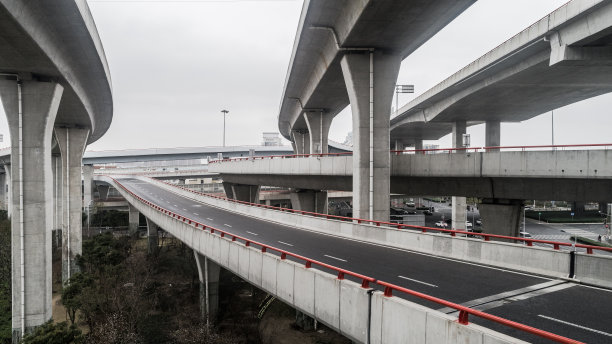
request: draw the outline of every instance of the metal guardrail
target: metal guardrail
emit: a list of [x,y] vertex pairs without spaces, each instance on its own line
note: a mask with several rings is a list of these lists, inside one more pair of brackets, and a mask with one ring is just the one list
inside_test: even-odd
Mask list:
[[281,259],[285,259],[289,256],[304,261],[305,268],[310,268],[314,265],[326,268],[331,270],[337,272],[337,279],[342,280],[348,275],[362,280],[361,288],[370,288],[370,283],[375,283],[384,287],[384,297],[392,297],[392,291],[395,290],[429,301],[437,303],[447,307],[453,308],[459,311],[458,319],[458,323],[465,325],[469,324],[468,315],[472,315],[495,322],[502,325],[513,328],[560,343],[573,344],[584,344],[584,343],[549,332],[525,325],[457,304],[422,293],[382,281],[344,269],[340,268],[284,250],[236,235],[224,230],[205,225],[157,205],[137,195],[128,189],[114,178],[110,176],[107,176],[110,178],[125,191],[142,203],[162,213],[186,224],[202,230],[209,230],[211,234],[219,233],[220,237],[226,237],[233,242],[240,240],[248,247],[254,245],[260,247],[262,253],[270,251],[279,253]]

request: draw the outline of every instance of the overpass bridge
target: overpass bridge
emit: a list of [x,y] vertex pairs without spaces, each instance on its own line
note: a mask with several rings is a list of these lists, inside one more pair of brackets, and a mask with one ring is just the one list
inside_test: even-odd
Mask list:
[[[398,39],[389,41],[389,51],[402,51],[397,57],[375,58],[373,52],[370,66],[368,59],[349,49],[341,36],[336,47],[318,35],[335,32],[333,27],[318,24],[315,18],[320,9],[315,1],[305,4],[282,99],[278,122],[283,136],[294,141],[295,153],[326,153],[315,148],[313,143],[325,141],[332,118],[350,102],[353,114],[353,133],[356,153],[353,160],[353,189],[356,212],[361,217],[384,219],[388,217],[389,163],[386,153],[390,141],[396,150],[402,150],[407,144],[422,150],[422,140],[435,140],[453,132],[453,148],[462,148],[462,136],[469,125],[486,123],[486,147],[500,146],[500,123],[522,121],[559,107],[612,91],[611,42],[612,5],[606,0],[573,0],[562,6],[439,84],[399,110],[400,114],[388,123],[390,101],[399,65],[395,64],[469,6],[471,2],[454,3],[455,8],[442,1],[430,2],[432,6],[419,8],[424,23],[430,20],[440,5],[449,11],[435,19],[437,23],[422,31],[419,27],[404,36],[400,31],[415,23],[408,20],[395,32]],[[361,9],[352,17],[356,26],[374,23],[374,18],[399,18],[400,8],[393,8],[384,1]],[[456,196],[453,203],[454,226],[465,227],[465,198]],[[414,37],[418,37],[409,45],[399,37]],[[352,33],[350,24],[347,29],[338,31]],[[305,27],[314,29],[304,35]],[[339,5],[338,10],[351,11]],[[369,70],[372,81],[366,74]],[[368,35],[362,35],[367,42]]]
[[17,342],[23,334],[48,321],[52,316],[51,289],[51,237],[53,229],[62,228],[64,246],[62,250],[62,271],[64,281],[76,270],[74,259],[81,251],[81,158],[86,145],[99,139],[108,129],[112,120],[113,106],[110,75],[102,44],[85,0],[27,1],[0,0],[0,39],[2,46],[0,53],[0,95],[7,117],[11,140],[10,159],[4,159],[6,175],[9,186],[9,213],[12,218],[11,230],[12,260],[12,319],[13,341]]
[[[608,257],[596,254],[579,253],[440,234],[424,233],[369,224],[328,219],[328,215],[283,211],[269,207],[208,196],[148,178],[95,176],[96,180],[106,182],[116,187],[130,204],[146,216],[153,245],[158,226],[169,232],[194,249],[201,270],[200,279],[205,284],[207,279],[213,296],[208,306],[211,311],[215,310],[214,298],[219,265],[355,341],[362,343],[404,342],[427,343],[518,343],[522,340],[539,343],[548,338],[564,343],[606,343],[612,335],[606,331],[611,308],[607,304],[612,283]],[[557,337],[542,330],[573,338],[577,341]],[[591,307],[592,300],[598,300],[598,307]],[[604,288],[590,287],[579,282],[584,282]],[[203,273],[203,265],[207,266],[208,274]],[[517,325],[516,321],[534,328]]]
[[[519,147],[497,147],[403,151],[392,151],[390,158],[390,192],[415,196],[441,196],[454,195],[466,197],[477,197],[484,200],[480,207],[484,221],[491,224],[498,234],[517,236],[524,199],[544,199],[609,202],[612,194],[612,152],[607,144],[590,145]],[[224,182],[256,187],[260,185],[322,190],[352,190],[353,158],[351,153],[295,155],[229,159],[211,162],[208,171],[219,173]],[[515,200],[506,203],[498,200]],[[312,206],[301,210],[313,210]]]

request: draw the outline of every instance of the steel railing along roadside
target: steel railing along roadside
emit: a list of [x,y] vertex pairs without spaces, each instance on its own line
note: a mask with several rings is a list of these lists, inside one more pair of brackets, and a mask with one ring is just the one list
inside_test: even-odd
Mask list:
[[468,315],[472,315],[498,323],[505,326],[510,327],[560,343],[573,344],[583,344],[581,342],[552,333],[512,321],[438,298],[409,289],[395,285],[328,264],[281,249],[233,234],[227,231],[203,224],[157,205],[137,195],[111,176],[106,176],[110,178],[126,192],[142,203],[165,215],[201,230],[209,230],[211,234],[218,233],[220,237],[224,237],[233,242],[239,240],[243,242],[245,246],[249,247],[253,245],[260,247],[262,253],[273,252],[280,254],[280,258],[285,260],[288,256],[305,262],[304,264],[305,268],[311,268],[315,265],[331,270],[337,273],[337,279],[342,280],[347,276],[351,276],[362,281],[361,288],[370,288],[370,284],[377,284],[384,287],[384,297],[392,297],[392,291],[395,290],[417,297],[421,299],[433,302],[458,310],[459,314],[457,322],[463,325],[469,324]]
[[556,250],[560,250],[561,247],[574,247],[586,249],[587,254],[593,254],[594,250],[604,251],[612,253],[612,248],[592,245],[573,243],[568,243],[521,237],[517,237],[493,234],[472,232],[453,229],[446,229],[412,225],[400,224],[389,222],[355,218],[298,210],[236,200],[225,197],[200,192],[177,185],[163,181],[157,181],[167,185],[207,197],[224,200],[240,204],[298,214],[303,215],[346,221],[351,221],[359,224],[363,223],[400,229],[408,229],[421,231],[422,233],[431,232],[447,233],[452,236],[463,235],[481,238],[485,241],[489,241],[492,239],[499,239],[511,241],[515,243],[522,243],[528,246],[533,246],[534,243],[538,243],[551,245]]

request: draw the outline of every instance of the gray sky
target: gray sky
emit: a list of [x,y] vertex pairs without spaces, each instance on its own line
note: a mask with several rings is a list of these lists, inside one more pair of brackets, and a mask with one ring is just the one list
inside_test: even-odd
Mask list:
[[[227,145],[260,144],[262,131],[277,131],[278,109],[303,0],[201,0],[194,2],[187,0],[144,1],[140,0],[88,0],[102,40],[111,71],[114,99],[114,120],[106,135],[90,146],[88,150],[221,145],[223,120],[220,110],[227,109]],[[415,95],[400,95],[400,106],[425,91],[566,2],[565,0],[480,0],[403,62],[398,80],[398,84],[415,84]],[[610,142],[612,96],[605,95],[555,110],[555,144]],[[519,124],[502,124],[502,145],[551,144],[550,117],[549,113]],[[350,107],[335,118],[330,131],[330,139],[342,142],[351,127]],[[484,145],[484,125],[468,129],[472,136],[472,146]],[[0,132],[5,134],[4,147],[9,142],[5,116],[0,116]],[[445,137],[438,143],[443,147],[450,147],[450,137]]]

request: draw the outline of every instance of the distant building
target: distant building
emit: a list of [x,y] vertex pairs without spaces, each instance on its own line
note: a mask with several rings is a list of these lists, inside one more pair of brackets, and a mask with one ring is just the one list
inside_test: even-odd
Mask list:
[[263,139],[262,146],[282,146],[281,137],[280,139],[279,133],[275,132],[264,132],[263,135]]
[[344,142],[343,143],[344,145],[353,147],[353,135],[351,130],[350,132],[348,132]]
[[[428,150],[439,149],[439,145],[433,144],[424,144],[423,147],[424,150]],[[436,152],[434,152],[425,152],[428,154],[432,154]]]

